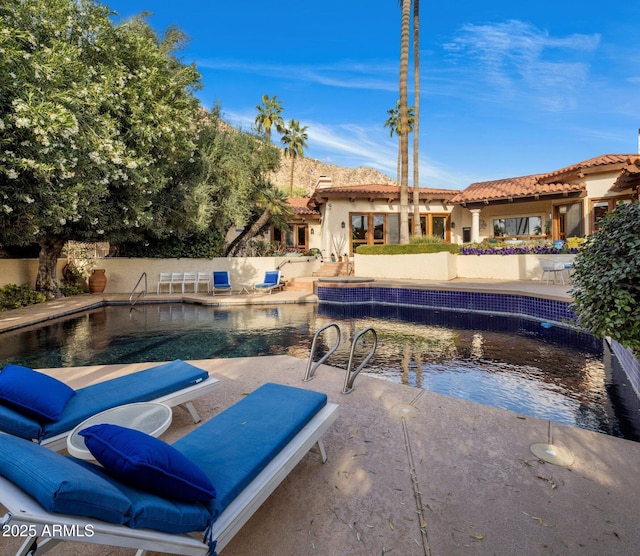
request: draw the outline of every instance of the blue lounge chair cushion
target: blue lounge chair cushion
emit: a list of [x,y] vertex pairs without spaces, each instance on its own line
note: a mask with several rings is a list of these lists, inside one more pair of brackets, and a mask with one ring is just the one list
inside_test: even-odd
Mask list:
[[231,287],[229,276],[229,273],[226,271],[213,271],[213,284],[214,288],[221,289],[230,289]]
[[267,383],[249,395],[174,443],[174,447],[202,469],[216,486],[216,497],[210,506],[214,515],[219,515],[313,417],[316,413],[326,405],[327,398],[325,394],[289,386]]
[[62,382],[52,377],[29,368],[9,363],[0,373],[0,401],[19,412],[31,417],[42,420],[57,421],[61,416],[66,405],[75,394],[74,390]]
[[68,514],[99,519],[111,523],[123,524],[129,519],[131,502],[121,491],[107,481],[77,465],[73,458],[66,457],[27,440],[0,433],[0,475],[11,481],[34,498],[49,512]]
[[47,423],[43,425],[40,441],[71,430],[77,425],[89,417],[98,413],[116,406],[137,402],[150,401],[184,388],[191,386],[205,380],[209,377],[207,372],[181,360],[176,360],[155,367],[78,389],[75,396],[69,401],[61,418],[56,423]]
[[[84,437],[85,444],[97,461],[102,464],[107,473],[126,484],[170,499],[188,502],[209,501],[215,497],[215,489],[206,474],[180,452],[160,439],[136,430],[112,424],[98,424],[82,430],[78,433]],[[213,449],[210,444],[207,449]]]
[[4,405],[0,405],[0,430],[13,435],[30,440],[38,440],[41,435],[41,425],[39,421],[31,417],[22,414]]
[[272,288],[278,285],[279,275],[279,271],[265,271],[265,278],[263,283],[256,284],[254,288]]
[[128,486],[109,475],[99,466],[87,461],[75,460],[80,464],[118,488],[131,502],[130,515],[126,523],[127,527],[150,529],[173,534],[187,533],[197,531],[204,531],[210,522],[212,517],[207,505],[199,502],[184,502],[167,499],[157,495]]

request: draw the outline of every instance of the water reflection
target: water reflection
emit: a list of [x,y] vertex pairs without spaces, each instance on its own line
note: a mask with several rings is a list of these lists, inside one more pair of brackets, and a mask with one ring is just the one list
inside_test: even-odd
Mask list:
[[[14,362],[37,368],[157,361],[288,354],[306,360],[314,332],[329,322],[338,322],[343,342],[328,363],[346,369],[352,340],[359,331],[369,326],[375,329],[378,339],[377,354],[362,372],[380,378],[559,422],[616,435],[621,435],[619,404],[603,361],[603,343],[590,336],[559,327],[543,328],[537,322],[501,316],[381,306],[293,305],[213,308],[187,304],[138,305],[132,312],[128,307],[107,307],[1,335],[0,364]],[[321,337],[316,359],[336,343],[335,332],[331,328]],[[370,352],[372,339],[365,334],[356,351],[355,366]]]

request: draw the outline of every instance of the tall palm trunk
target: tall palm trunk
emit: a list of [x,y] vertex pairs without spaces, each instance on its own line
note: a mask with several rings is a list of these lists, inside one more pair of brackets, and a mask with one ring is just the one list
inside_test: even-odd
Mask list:
[[400,129],[401,163],[400,200],[400,244],[409,244],[408,205],[408,111],[407,93],[408,85],[409,32],[410,22],[411,0],[402,0],[401,50],[400,65],[400,81],[399,85],[400,93]]
[[419,130],[420,108],[420,75],[419,52],[419,0],[413,0],[414,4],[413,15],[413,40],[414,62],[414,112],[413,135],[413,181],[414,229],[414,237],[418,237],[422,236],[420,218],[419,193]]

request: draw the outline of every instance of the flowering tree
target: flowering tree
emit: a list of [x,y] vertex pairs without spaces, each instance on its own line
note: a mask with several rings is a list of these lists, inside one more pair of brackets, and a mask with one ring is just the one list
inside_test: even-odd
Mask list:
[[182,44],[183,34],[171,28],[161,41],[142,17],[114,26],[109,9],[90,0],[4,0],[0,6],[0,243],[8,245],[40,244],[41,251],[36,288],[51,297],[60,295],[54,267],[66,239],[126,241],[150,231],[157,233],[195,222],[198,211],[189,209],[196,197],[191,166],[195,144],[194,118],[199,105],[192,92],[200,83],[196,67],[181,64],[171,52]]
[[588,238],[586,243],[574,260],[571,293],[574,297],[573,307],[577,317],[578,324],[588,330],[597,337],[610,337],[625,347],[633,350],[636,354],[640,353],[640,202],[624,205],[619,205],[603,219],[601,230]]

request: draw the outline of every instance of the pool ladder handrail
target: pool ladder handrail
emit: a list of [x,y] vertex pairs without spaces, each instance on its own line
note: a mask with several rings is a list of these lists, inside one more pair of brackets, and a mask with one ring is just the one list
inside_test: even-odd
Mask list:
[[[146,272],[142,272],[142,273],[136,284],[133,289],[129,297],[129,301],[132,308],[140,297],[146,297],[147,293],[147,276]],[[134,301],[134,295],[136,291],[142,280],[144,280],[144,287],[136,296]]]
[[[308,363],[303,381],[306,382],[312,380],[318,367],[322,364],[336,351],[340,344],[341,338],[340,327],[334,322],[325,325],[316,331],[313,338]],[[313,365],[313,358],[315,351],[317,341],[320,334],[330,328],[335,328],[337,332],[337,339],[335,345],[319,360]]]
[[[374,355],[377,347],[377,335],[375,331],[372,327],[367,327],[361,331],[357,332],[352,343],[342,393],[347,394],[353,391],[353,385],[356,377]],[[315,376],[315,370],[322,364],[336,351],[340,344],[341,338],[341,334],[339,326],[334,322],[326,325],[317,330],[313,338],[306,370],[303,380],[306,382],[312,380]],[[313,357],[315,352],[317,340],[321,333],[330,328],[335,328],[337,332],[337,339],[335,345],[319,360],[313,365]],[[373,345],[371,350],[355,371],[352,371],[355,350],[358,342],[365,334],[370,332],[373,336]]]
[[[353,391],[353,385],[356,377],[374,355],[377,347],[377,334],[372,327],[367,327],[356,334],[352,343],[342,394],[347,394]],[[369,353],[356,369],[355,371],[352,371],[353,362],[356,346],[359,340],[369,331],[373,336],[373,346]]]

